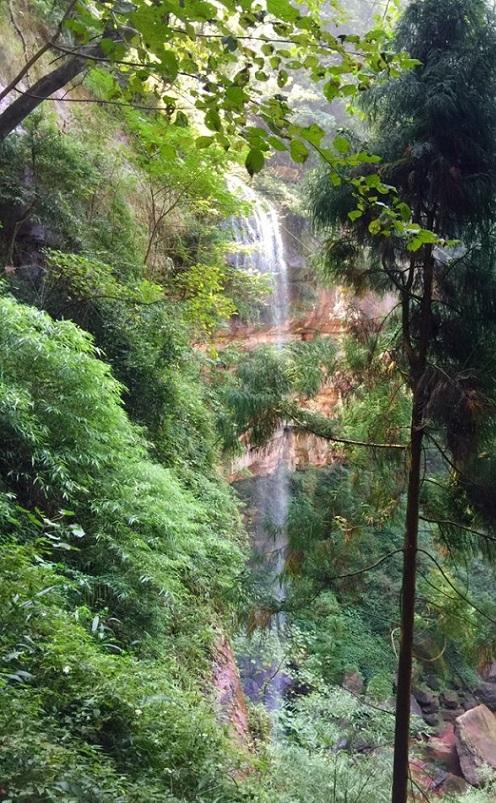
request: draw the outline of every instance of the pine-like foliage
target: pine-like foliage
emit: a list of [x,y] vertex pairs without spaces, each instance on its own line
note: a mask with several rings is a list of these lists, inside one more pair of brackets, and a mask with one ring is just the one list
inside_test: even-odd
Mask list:
[[[406,49],[420,65],[369,93],[363,101],[370,125],[369,149],[381,155],[381,163],[367,175],[394,187],[413,212],[413,220],[444,239],[456,238],[457,246],[434,248],[434,280],[428,364],[423,380],[429,429],[450,456],[446,467],[452,478],[441,500],[438,493],[433,508],[438,516],[454,507],[452,491],[456,486],[456,520],[471,521],[477,509],[488,525],[496,514],[489,490],[495,475],[492,460],[496,414],[495,355],[496,321],[496,240],[494,226],[496,203],[496,22],[492,8],[483,0],[419,0],[408,5],[396,31],[396,47]],[[420,339],[424,249],[412,253],[401,234],[378,238],[374,224],[378,209],[372,205],[353,223],[349,215],[357,205],[349,183],[334,188],[326,175],[314,180],[310,191],[315,226],[326,235],[324,270],[361,293],[368,291],[402,293],[408,298],[408,312],[389,316],[390,354],[396,365],[406,372],[407,357],[404,348],[406,334],[415,349]],[[439,466],[442,458],[436,445],[428,444],[429,466]],[[408,270],[412,277],[412,285],[405,289]]]
[[436,229],[443,237],[460,236],[468,223],[477,226],[492,219],[495,209],[496,167],[495,153],[496,109],[494,102],[494,89],[496,78],[496,34],[494,14],[485,0],[418,0],[408,6],[396,32],[396,47],[407,50],[412,58],[420,60],[418,67],[370,94],[366,101],[373,127],[373,142],[385,163],[380,175],[399,189],[402,197],[410,204],[417,218],[434,214]]

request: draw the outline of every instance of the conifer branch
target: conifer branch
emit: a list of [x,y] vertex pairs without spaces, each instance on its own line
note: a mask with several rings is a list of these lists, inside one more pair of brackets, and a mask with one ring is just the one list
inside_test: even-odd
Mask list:
[[464,601],[484,618],[488,620],[491,624],[496,625],[496,620],[493,619],[473,602],[470,598],[461,592],[453,583],[444,571],[437,559],[429,552],[423,548],[419,548],[417,551],[426,555],[435,565],[444,579],[450,587],[457,595],[461,599]]
[[408,447],[406,444],[390,443],[381,443],[364,441],[347,438],[334,434],[332,424],[325,416],[306,410],[295,405],[288,405],[284,412],[284,416],[290,419],[295,424],[296,428],[307,431],[326,440],[345,445],[358,446],[368,448],[406,451]]
[[486,540],[496,543],[496,538],[491,536],[488,534],[449,519],[436,519],[420,515],[419,518],[423,521],[429,523],[436,524],[441,527],[443,526],[456,528],[477,536]]

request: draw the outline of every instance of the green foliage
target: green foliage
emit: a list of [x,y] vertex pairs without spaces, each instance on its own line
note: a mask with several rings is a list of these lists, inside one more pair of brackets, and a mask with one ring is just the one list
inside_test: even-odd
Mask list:
[[[235,0],[225,0],[217,5],[202,0],[171,9],[163,1],[151,7],[144,0],[98,7],[85,0],[80,0],[64,17],[56,4],[50,15],[60,17],[64,48],[79,51],[89,46],[92,54],[107,70],[112,82],[112,102],[156,108],[171,127],[183,133],[199,117],[208,134],[197,138],[198,149],[215,145],[227,151],[231,146],[247,149],[246,166],[252,175],[261,169],[272,149],[289,150],[296,162],[304,161],[308,154],[307,143],[317,147],[325,132],[313,121],[310,125],[302,125],[295,121],[284,90],[294,76],[301,74],[330,102],[337,97],[351,98],[367,88],[375,78],[399,72],[411,65],[408,57],[390,50],[389,15],[378,19],[373,30],[363,37],[355,34],[334,35],[322,20],[318,3],[303,9],[287,0],[272,1],[264,11],[252,3],[239,5]],[[325,155],[333,164],[337,154],[328,148]],[[41,14],[48,14],[43,0],[39,0]]]
[[351,799],[361,803],[368,803],[373,788],[374,802],[387,803],[389,796],[390,769],[388,760],[384,756],[355,760],[344,752],[330,757],[321,752],[316,753],[292,747],[276,751],[274,765],[271,769],[271,778],[267,798],[260,797],[261,801],[277,800],[277,803],[305,803],[310,800],[314,803],[344,803]]
[[133,190],[134,176],[125,173],[122,158],[118,154],[90,148],[74,136],[64,135],[48,121],[34,119],[25,135],[15,135],[0,144],[0,158],[2,166],[2,177],[0,181],[0,203],[3,227],[2,234],[3,263],[16,264],[26,253],[26,241],[32,239],[38,247],[45,245],[63,247],[67,250],[95,252],[112,259],[113,264],[118,264],[123,275],[130,272],[135,264],[139,264],[142,242],[124,195]]
[[282,351],[264,347],[243,355],[234,355],[235,374],[226,376],[219,392],[224,404],[220,422],[226,447],[235,448],[240,435],[249,433],[250,443],[255,446],[264,444],[282,422],[288,417],[288,399],[312,398],[329,378],[335,364],[336,351],[333,343],[329,339],[318,338],[310,342],[297,342],[286,346]]
[[394,720],[389,709],[382,710],[368,706],[343,689],[332,689],[324,692],[318,691],[307,695],[298,702],[294,710],[283,714],[282,723],[291,740],[310,751],[316,752],[335,749],[344,738],[348,738],[351,743],[361,741],[377,747],[390,745],[392,740]]
[[[489,493],[494,433],[494,384],[489,379],[494,351],[494,232],[496,109],[494,104],[496,20],[486,2],[467,3],[463,0],[425,1],[410,4],[397,27],[396,43],[421,62],[412,70],[365,94],[364,105],[370,125],[371,148],[383,158],[377,169],[344,172],[334,184],[332,174],[316,181],[310,192],[316,226],[330,238],[322,261],[330,274],[353,287],[356,292],[393,293],[399,301],[400,313],[390,310],[376,333],[366,334],[374,326],[364,321],[354,329],[356,343],[347,347],[353,383],[353,399],[344,412],[352,433],[363,441],[381,434],[405,443],[410,390],[421,388],[427,456],[422,500],[427,518],[438,521],[438,541],[454,552],[468,547],[489,554],[493,536],[495,509]],[[393,185],[404,208],[397,209],[408,230],[412,219],[417,226],[427,225],[432,234],[411,230],[419,252],[415,256],[404,230],[382,230],[380,208],[389,217],[388,196]],[[398,471],[389,482],[387,463],[374,455],[380,473],[364,455],[361,459],[380,480],[395,506],[399,498],[404,474]],[[348,176],[358,192],[372,190],[377,214],[364,204],[356,209],[353,191],[343,180]],[[423,329],[422,296],[430,294],[428,275],[432,269],[434,291],[429,302],[429,326]],[[435,246],[435,238],[460,238],[458,245]],[[425,367],[420,369],[417,355],[423,332]],[[374,371],[382,380],[382,385],[370,381]],[[424,546],[430,549],[429,532]],[[355,449],[352,459],[361,461]]]
[[[382,158],[378,169],[346,170],[323,177],[314,190],[314,215],[318,225],[333,227],[342,222],[350,257],[364,247],[374,249],[384,268],[378,271],[376,263],[364,271],[372,286],[388,283],[393,290],[401,286],[402,277],[395,262],[428,244],[461,236],[464,227],[478,226],[494,217],[494,149],[496,118],[493,101],[496,66],[494,58],[495,21],[486,1],[445,0],[439,3],[424,0],[408,6],[396,29],[395,42],[398,49],[406,49],[417,63],[414,68],[364,94],[364,104],[371,126],[371,150]],[[346,265],[342,277],[354,284],[355,278]],[[358,152],[366,146],[358,141]],[[382,232],[380,242],[373,243]]]
[[[226,190],[223,172],[229,161],[220,161],[213,148],[206,156],[198,156],[192,133],[179,139],[175,129],[130,109],[123,120],[133,138],[133,147],[115,149],[114,126],[123,124],[120,119],[103,118],[106,151],[96,139],[83,146],[78,132],[63,135],[47,122],[37,122],[27,134],[10,138],[2,145],[2,178],[0,182],[1,244],[10,282],[17,296],[44,309],[57,318],[70,318],[94,335],[96,344],[124,387],[125,406],[133,419],[145,425],[161,459],[188,472],[194,466],[211,469],[215,452],[213,428],[200,378],[200,361],[190,350],[190,336],[201,339],[235,310],[235,303],[250,305],[254,296],[259,304],[266,287],[259,281],[250,279],[225,264],[224,243],[228,232],[218,234],[219,219],[234,210],[232,195]],[[138,191],[145,187],[144,199],[153,195],[156,215],[162,203],[178,204],[155,231],[156,219]],[[95,124],[91,118],[82,121],[89,137]],[[148,221],[148,241],[143,236],[143,216]],[[31,180],[27,181],[25,164],[31,164]],[[179,216],[185,231],[176,236]]]
[[383,702],[392,698],[393,694],[393,687],[390,674],[383,672],[372,676],[367,686],[367,695],[375,700]]
[[[161,120],[127,109],[121,118],[107,117],[106,152],[99,141],[83,145],[79,134],[63,135],[46,121],[37,121],[26,135],[10,138],[0,149],[0,161],[5,168],[0,183],[0,211],[3,227],[0,245],[16,290],[24,299],[48,309],[53,315],[74,317],[98,336],[102,328],[95,319],[95,311],[85,318],[75,310],[74,292],[82,299],[90,298],[96,308],[101,298],[113,301],[124,300],[148,303],[160,296],[160,289],[146,291],[145,279],[161,286],[170,300],[181,302],[187,325],[193,325],[202,337],[235,311],[235,303],[223,288],[229,284],[241,304],[247,304],[264,292],[256,278],[241,277],[224,263],[227,233],[219,230],[219,222],[234,212],[233,196],[226,189],[224,175],[231,160],[214,148],[204,153],[196,150],[193,133],[180,134]],[[132,139],[128,147],[116,149],[113,138],[116,125],[124,125]],[[50,276],[41,275],[46,266],[43,248],[58,249],[58,269],[53,259],[49,262]],[[30,163],[30,179],[26,180],[26,165]],[[96,71],[93,80],[103,77]],[[128,285],[118,288],[116,281]],[[85,286],[81,271],[86,272]]]
[[[217,800],[232,800],[218,756],[224,752],[223,737],[201,688],[201,677],[208,672],[213,622],[225,606],[242,557],[233,535],[239,525],[227,490],[198,481],[197,492],[187,489],[172,472],[150,461],[142,432],[128,421],[120,400],[121,389],[106,364],[97,358],[89,337],[70,322],[55,322],[45,315],[5,297],[1,298],[1,354],[0,427],[4,446],[0,468],[5,501],[2,511],[2,675],[4,686],[2,766],[3,784],[16,799],[65,800],[164,800],[165,788],[180,799],[210,800],[208,789],[216,787]],[[8,501],[15,496],[22,509]]]
[[[303,803],[308,800],[314,803],[345,803],[350,800],[365,803],[372,800],[382,803],[388,801],[391,771],[391,755],[387,747],[391,740],[394,718],[388,709],[381,710],[363,704],[346,691],[336,689],[315,691],[299,699],[293,707],[282,712],[279,719],[280,741],[269,753],[270,775],[256,801],[274,800],[278,803]],[[349,748],[354,745],[362,747],[364,753],[360,754]]]
[[[166,794],[161,779],[162,773],[177,773],[170,787],[186,792],[197,788],[198,778],[215,772],[212,753],[220,748],[221,737],[199,692],[178,686],[171,657],[163,653],[160,661],[140,660],[118,648],[110,634],[111,624],[103,624],[105,636],[99,641],[94,619],[88,618],[84,605],[70,611],[66,594],[77,589],[50,558],[52,545],[41,540],[23,547],[8,539],[1,547],[2,567],[2,747],[0,753],[3,784],[12,798],[20,800],[163,800]],[[109,613],[103,622],[112,622]]]
[[[294,479],[288,522],[289,545],[288,568],[291,578],[289,607],[302,641],[301,663],[318,666],[318,673],[329,683],[341,682],[346,672],[358,670],[367,681],[379,673],[387,673],[392,681],[396,659],[389,640],[389,631],[398,616],[397,604],[400,576],[399,555],[391,554],[401,545],[401,529],[393,529],[392,520],[388,517],[387,525],[371,514],[374,509],[371,503],[367,504],[368,478],[366,472],[343,467],[335,467],[318,472],[306,472]],[[389,558],[377,566],[373,565],[389,554]]]
[[236,312],[236,308],[232,300],[226,297],[224,293],[224,270],[219,266],[208,266],[200,264],[192,267],[179,281],[179,287],[183,291],[185,300],[185,320],[191,322],[210,333],[218,329],[221,322],[229,318]]

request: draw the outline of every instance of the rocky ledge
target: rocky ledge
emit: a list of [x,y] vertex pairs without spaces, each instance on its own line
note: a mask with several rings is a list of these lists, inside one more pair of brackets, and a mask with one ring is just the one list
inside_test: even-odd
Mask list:
[[425,741],[420,752],[421,758],[412,761],[412,771],[423,790],[442,797],[450,791],[462,789],[464,783],[473,786],[482,786],[490,773],[496,771],[496,683],[492,680],[484,680],[472,689],[452,689],[437,691],[427,687],[415,688],[412,698],[412,713],[422,717],[427,724],[435,729],[435,735],[423,734]]

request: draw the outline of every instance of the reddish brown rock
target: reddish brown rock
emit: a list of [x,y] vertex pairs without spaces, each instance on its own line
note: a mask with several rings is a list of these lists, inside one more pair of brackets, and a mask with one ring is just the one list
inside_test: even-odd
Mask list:
[[425,751],[426,755],[430,762],[442,768],[451,774],[461,776],[461,769],[457,751],[455,734],[453,725],[448,725],[438,736],[430,738],[426,746]]
[[243,350],[250,351],[262,345],[277,344],[282,340],[288,342],[301,340],[306,341],[311,340],[318,336],[339,336],[345,332],[348,315],[348,305],[349,301],[343,290],[319,288],[317,297],[312,307],[304,312],[300,316],[291,318],[280,327],[247,324],[238,318],[233,318],[226,330],[217,333],[214,344],[216,348],[220,350],[233,343],[238,344]]
[[441,769],[432,764],[414,758],[410,762],[410,769],[411,775],[415,783],[415,787],[412,800],[424,801],[442,798],[449,794],[458,794],[468,791],[468,787],[463,778]]
[[[332,464],[342,458],[342,450],[335,444],[308,432],[298,431],[288,428],[281,428],[265,446],[255,449],[248,445],[245,452],[234,460],[227,469],[230,482],[238,482],[250,477],[268,476],[274,473],[283,458],[291,471],[311,466],[321,468]],[[312,409],[322,412],[331,404],[331,397],[337,403],[337,393],[334,389],[324,388],[314,402]],[[316,406],[321,403],[321,407]]]
[[477,786],[483,783],[486,766],[496,770],[496,718],[485,705],[480,705],[458,717],[455,723],[455,731],[457,751],[463,775],[470,784]]
[[237,741],[245,746],[249,744],[250,737],[247,705],[241,683],[238,669],[231,645],[227,638],[221,635],[214,648],[213,665],[213,682],[219,713],[219,719],[229,725]]

